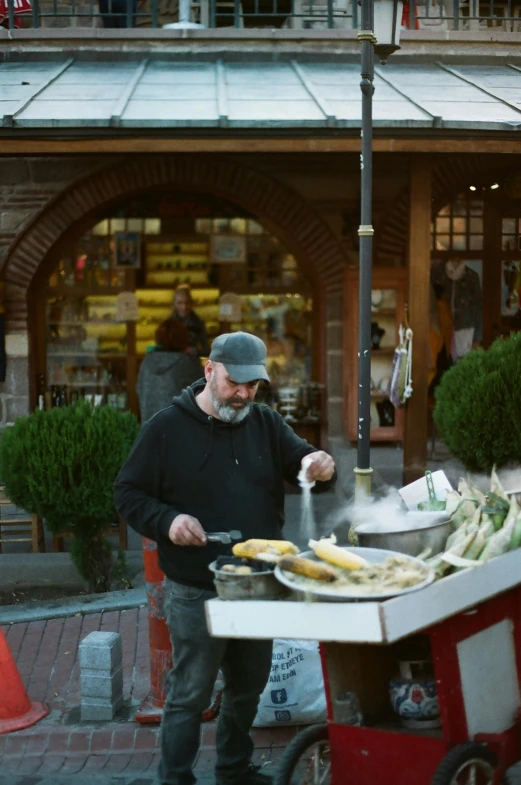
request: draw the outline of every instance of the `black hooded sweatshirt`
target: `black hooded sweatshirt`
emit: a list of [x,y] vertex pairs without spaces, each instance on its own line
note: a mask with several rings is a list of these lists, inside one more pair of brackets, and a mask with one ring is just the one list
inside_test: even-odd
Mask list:
[[[198,405],[194,396],[204,389],[205,381],[199,380],[174,399],[171,406],[161,411],[144,425],[131,453],[115,481],[115,502],[119,514],[137,532],[157,542],[159,565],[168,578],[183,584],[213,589],[212,573],[206,567],[219,555],[229,553],[231,546],[209,543],[205,546],[176,546],[167,537],[174,517],[182,513],[197,517],[206,532],[241,530],[244,539],[253,538],[281,539],[284,520],[284,479],[295,485],[303,456],[316,450],[308,442],[298,437],[277,412],[268,407],[254,403],[249,414],[239,424],[229,424],[206,414]],[[328,490],[334,481],[316,482],[316,492]]]

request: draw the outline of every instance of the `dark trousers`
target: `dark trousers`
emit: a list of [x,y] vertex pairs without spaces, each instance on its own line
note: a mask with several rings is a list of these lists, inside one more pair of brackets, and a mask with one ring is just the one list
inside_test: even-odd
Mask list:
[[268,680],[271,666],[272,641],[212,638],[207,631],[204,602],[216,596],[214,592],[181,585],[165,578],[165,611],[173,647],[174,668],[170,676],[170,685],[162,719],[162,757],[158,773],[158,785],[193,785],[196,781],[192,771],[199,747],[202,712],[209,706],[215,682],[220,668],[224,681],[223,697],[217,727],[216,746],[217,756],[216,773],[218,785],[234,785],[241,782],[241,774],[248,768],[253,750],[250,730],[257,711],[260,696]]
[[[109,28],[127,28],[127,0],[98,0],[99,4],[99,9],[102,19],[104,27]],[[132,14],[132,27],[135,23],[135,15],[137,11],[138,0],[128,0]]]

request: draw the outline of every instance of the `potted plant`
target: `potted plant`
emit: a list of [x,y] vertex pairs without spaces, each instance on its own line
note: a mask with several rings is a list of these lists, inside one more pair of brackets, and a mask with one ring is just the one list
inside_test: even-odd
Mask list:
[[122,412],[108,406],[95,407],[81,400],[72,406],[44,411],[39,410],[17,420],[14,426],[4,430],[0,444],[0,472],[10,499],[18,506],[43,518],[49,530],[55,535],[68,531],[72,535],[71,558],[92,592],[108,591],[123,557],[114,558],[113,548],[103,533],[115,516],[113,500],[113,483],[118,472],[130,451],[139,429],[136,418],[132,414]]
[[469,353],[445,374],[436,392],[436,403],[434,411],[434,420],[444,442],[453,455],[471,471],[489,473],[494,466],[498,468],[521,463],[521,362],[521,333],[516,333],[507,338],[499,338],[488,350],[478,349]]

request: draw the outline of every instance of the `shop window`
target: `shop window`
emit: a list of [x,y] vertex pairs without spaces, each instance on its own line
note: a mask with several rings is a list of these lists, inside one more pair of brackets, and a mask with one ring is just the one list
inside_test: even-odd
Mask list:
[[[310,285],[304,279],[294,256],[255,219],[231,213],[199,218],[208,207],[187,201],[188,218],[181,214],[184,206],[170,195],[168,203],[161,197],[167,216],[136,217],[137,208],[133,204],[131,216],[103,217],[58,259],[45,293],[45,349],[38,361],[38,405],[64,405],[79,398],[137,412],[136,379],[142,357],[154,343],[157,326],[172,314],[174,290],[180,285],[190,287],[196,313],[204,320],[210,340],[222,332],[244,330],[258,335],[268,346],[268,368],[273,384],[260,394],[292,423],[320,424],[320,390],[311,377],[313,304]],[[134,290],[137,300],[137,320],[120,322],[118,294]],[[240,317],[231,323],[219,300],[224,293],[238,295]],[[135,252],[122,259],[121,241],[132,243]]]
[[515,218],[509,217],[502,219],[502,230],[501,247],[503,251],[507,251],[515,253],[521,251],[521,218]]
[[459,252],[483,250],[483,219],[484,203],[482,199],[473,198],[465,194],[460,194],[454,201],[442,207],[438,212],[431,228],[432,246],[433,251],[449,252],[454,251]]
[[92,228],[91,233],[97,236],[107,236],[119,232],[138,232],[147,235],[157,235],[161,233],[161,220],[154,218],[115,218],[102,220]]
[[514,213],[503,217],[501,227],[501,248],[502,252],[501,275],[501,297],[500,332],[507,336],[511,330],[521,330],[521,215],[518,207]]

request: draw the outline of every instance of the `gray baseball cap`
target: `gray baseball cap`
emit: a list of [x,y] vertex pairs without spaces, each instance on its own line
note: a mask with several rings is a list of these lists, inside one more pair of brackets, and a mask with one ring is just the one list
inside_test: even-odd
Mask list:
[[266,347],[263,341],[254,335],[239,331],[218,336],[213,342],[209,359],[213,361],[222,363],[233,380],[241,384],[259,380],[270,381],[266,368]]

